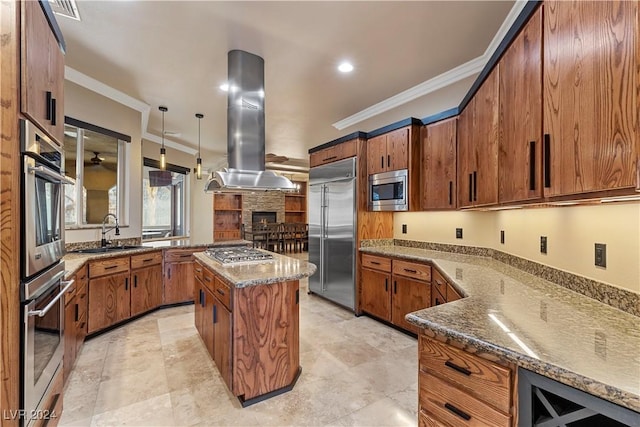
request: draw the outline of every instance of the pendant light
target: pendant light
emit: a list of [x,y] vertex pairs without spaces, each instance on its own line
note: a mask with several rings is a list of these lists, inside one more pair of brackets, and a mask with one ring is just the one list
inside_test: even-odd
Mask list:
[[160,168],[161,170],[165,170],[166,166],[166,150],[164,144],[164,113],[169,109],[165,106],[159,106],[159,109],[162,113],[162,145],[160,151]]
[[196,113],[195,116],[198,120],[198,152],[196,168],[196,179],[200,180],[201,178],[202,180],[202,164],[200,142],[200,135],[201,137],[200,130],[200,126],[201,120],[204,116],[204,115],[200,113]]

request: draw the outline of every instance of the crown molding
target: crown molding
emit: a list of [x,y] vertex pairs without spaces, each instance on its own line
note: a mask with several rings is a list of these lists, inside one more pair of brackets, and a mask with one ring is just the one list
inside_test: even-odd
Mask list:
[[[68,66],[65,66],[65,80],[69,81],[92,91],[121,104],[141,113],[141,138],[161,145],[162,141],[161,137],[147,131],[151,107],[147,104],[97,80]],[[164,146],[193,155],[197,154],[197,150],[185,146],[177,142],[171,140],[164,137]]]
[[[510,29],[527,3],[527,0],[516,0],[513,6],[484,53],[480,56],[415,86],[386,99],[346,118],[332,124],[337,130],[342,130],[416,99],[446,87],[475,74],[480,73],[507,34]],[[456,103],[456,107],[458,101],[451,101]]]

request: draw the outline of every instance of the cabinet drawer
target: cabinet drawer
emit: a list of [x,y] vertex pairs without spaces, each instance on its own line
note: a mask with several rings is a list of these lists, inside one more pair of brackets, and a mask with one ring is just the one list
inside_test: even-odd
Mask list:
[[[446,281],[438,270],[434,268],[433,271],[433,275],[432,282],[435,288],[439,291],[442,296],[446,298],[447,294],[447,286],[448,282]],[[445,299],[445,301],[449,301],[447,300]]]
[[73,299],[77,292],[78,284],[78,275],[71,277],[71,280],[73,280],[73,282],[70,288],[65,292],[64,297],[64,305],[67,306]]
[[215,295],[226,308],[231,311],[231,289],[229,285],[219,278],[215,276]]
[[407,277],[418,280],[425,281],[431,281],[431,267],[428,265],[416,263],[397,260],[393,260],[393,274]]
[[85,322],[87,313],[88,300],[86,290],[83,294],[77,294],[75,301],[78,307],[77,310],[77,322]]
[[366,254],[362,254],[362,267],[378,270],[386,272],[391,272],[391,259],[389,258],[382,257]]
[[437,287],[436,287],[435,283],[432,282],[431,297],[431,307],[443,304],[447,302],[446,298],[439,292]]
[[420,336],[420,372],[428,372],[445,379],[470,394],[504,412],[508,414],[511,404],[511,370],[487,360],[442,343]]
[[131,255],[131,269],[136,269],[153,265],[162,264],[162,251],[153,252],[137,255]]
[[511,416],[503,413],[493,408],[482,401],[470,395],[437,377],[420,371],[420,385],[419,400],[420,412],[427,412],[433,414],[433,418],[455,427],[460,426],[488,426],[511,427]]
[[202,282],[205,287],[206,288],[213,294],[215,294],[215,289],[214,274],[209,270],[205,268],[203,271]]
[[122,258],[118,258],[108,259],[100,261],[92,261],[89,265],[89,277],[93,278],[101,276],[124,272],[129,272],[129,265],[130,261],[129,257],[124,257]]
[[194,257],[193,256],[193,249],[186,249],[182,250],[176,249],[171,250],[166,250],[164,257],[165,262],[188,262],[193,261]]
[[197,261],[194,264],[194,276],[202,282],[203,282],[204,267]]
[[447,284],[447,288],[446,299],[447,302],[451,302],[462,298],[462,296],[451,284]]

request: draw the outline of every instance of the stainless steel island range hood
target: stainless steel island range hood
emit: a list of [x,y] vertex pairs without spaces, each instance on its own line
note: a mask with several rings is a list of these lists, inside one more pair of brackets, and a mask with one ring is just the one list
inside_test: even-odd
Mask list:
[[228,53],[228,87],[227,134],[228,169],[215,172],[205,187],[205,191],[270,190],[294,191],[297,187],[288,179],[271,171],[265,171],[265,164],[264,61],[261,57],[241,50],[233,50]]

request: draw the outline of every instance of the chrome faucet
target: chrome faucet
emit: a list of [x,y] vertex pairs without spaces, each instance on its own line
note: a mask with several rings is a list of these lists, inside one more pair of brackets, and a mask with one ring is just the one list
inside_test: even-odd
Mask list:
[[[120,231],[118,221],[118,219],[116,215],[111,213],[109,213],[104,216],[102,224],[102,230],[101,247],[106,247],[108,243],[108,242],[105,237],[107,232],[108,232],[115,229],[115,235],[118,236],[120,235]],[[110,216],[114,218],[116,223],[114,227],[107,228],[105,227],[106,223],[107,220]]]

